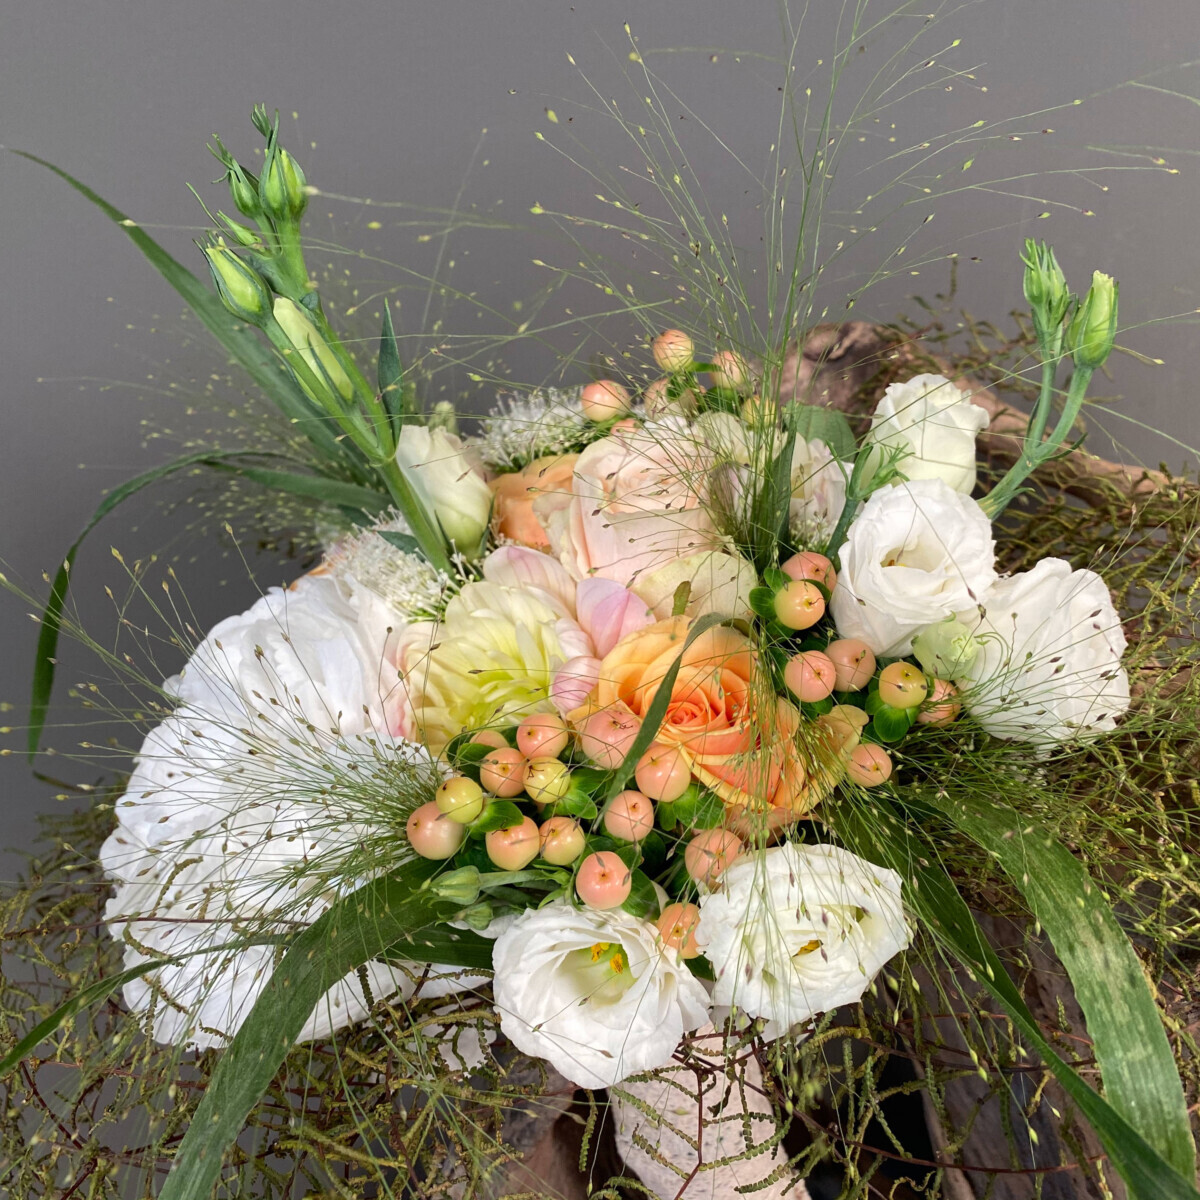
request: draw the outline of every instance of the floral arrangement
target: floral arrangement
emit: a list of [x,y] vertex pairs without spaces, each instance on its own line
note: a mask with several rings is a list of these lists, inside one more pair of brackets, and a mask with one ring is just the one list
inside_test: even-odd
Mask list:
[[[1008,506],[1067,454],[1092,376],[1110,356],[1118,328],[1118,286],[1100,272],[1076,295],[1046,244],[1026,243],[1024,284],[1043,378],[1006,470],[996,471],[979,444],[996,415],[970,386],[932,369],[886,384],[864,421],[820,403],[797,376],[794,347],[701,346],[678,327],[654,333],[636,369],[504,400],[468,432],[451,404],[421,407],[385,307],[374,380],[334,331],[305,265],[299,232],[310,189],[264,110],[255,113],[267,149],[257,175],[215,144],[240,221],[218,214],[205,252],[217,294],[206,291],[136,226],[127,229],[311,445],[307,473],[236,455],[219,465],[289,494],[316,497],[341,518],[314,569],[210,629],[166,682],[98,859],[113,888],[103,915],[124,962],[87,1000],[123,995],[125,1014],[164,1045],[222,1051],[159,1194],[208,1195],[245,1120],[294,1045],[331,1039],[391,1005],[433,1001],[443,1031],[429,1073],[491,1071],[515,1048],[584,1090],[633,1088],[695,1055],[692,1039],[716,1038],[718,1073],[750,1044],[778,1065],[824,1033],[844,1006],[894,1003],[912,946],[930,938],[959,959],[1082,1113],[1133,1196],[1192,1196],[1193,1147],[1175,1058],[1133,948],[1083,866],[1010,799],[1071,763],[1078,770],[1135,721],[1122,618],[1102,574],[1048,554],[1013,572],[997,554]],[[1053,940],[1083,1004],[1106,1092],[1103,1098],[1055,1050],[924,841],[926,824],[972,841],[994,858]],[[61,571],[45,613],[32,739],[39,738],[68,582]],[[62,1011],[15,1043],[4,1069],[28,1055],[65,1019]],[[461,1022],[463,998],[482,992],[496,1013],[492,1026]]]

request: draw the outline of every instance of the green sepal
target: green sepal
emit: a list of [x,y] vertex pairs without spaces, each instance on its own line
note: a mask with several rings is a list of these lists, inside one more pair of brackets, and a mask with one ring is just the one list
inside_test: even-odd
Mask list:
[[479,817],[469,825],[471,834],[480,835],[495,831],[508,829],[522,824],[525,815],[517,805],[510,800],[497,799],[490,802]]
[[424,558],[425,556],[418,539],[412,535],[398,531],[388,530],[377,530],[378,535],[391,546],[405,553]]
[[792,402],[785,406],[782,413],[783,426],[806,441],[819,440],[825,443],[836,458],[848,462],[856,456],[857,444],[851,426],[845,415],[838,410],[822,406]]
[[919,708],[900,709],[886,704],[880,704],[872,716],[871,727],[876,736],[884,743],[896,743],[902,741],[915,721]]

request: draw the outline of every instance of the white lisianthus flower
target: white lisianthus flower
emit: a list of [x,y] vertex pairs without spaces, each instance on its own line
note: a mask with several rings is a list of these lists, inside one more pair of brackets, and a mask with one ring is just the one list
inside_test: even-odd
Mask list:
[[413,424],[402,427],[395,458],[417,494],[432,522],[440,526],[461,553],[469,555],[478,548],[489,521],[494,496],[482,475],[466,455],[459,437],[440,428],[431,428]]
[[896,466],[910,481],[940,478],[956,491],[968,495],[973,491],[976,478],[976,436],[988,426],[990,418],[986,410],[975,404],[953,383],[942,375],[922,374],[902,383],[891,384],[886,390],[873,415],[867,442],[882,448],[893,447],[905,452]]
[[914,636],[923,628],[975,606],[997,577],[994,566],[994,544],[990,520],[975,501],[954,491],[940,478],[897,484],[875,492],[848,528],[846,543],[840,548],[841,568],[830,606],[840,636],[861,638],[880,656],[901,656],[910,653]]
[[708,993],[674,951],[664,948],[653,924],[618,910],[602,912],[559,902],[520,914],[495,940],[493,991],[502,1031],[522,1052],[546,1059],[570,1081],[587,1088],[608,1087],[635,1073],[658,1068],[669,1061],[683,1035],[708,1020]]
[[712,1001],[767,1021],[766,1037],[776,1037],[820,1014],[857,1001],[882,967],[909,944],[910,934],[903,913],[900,876],[829,844],[801,845],[789,842],[758,853],[742,856],[722,874],[720,889],[701,898],[697,939],[717,974]]
[[219,622],[203,640],[181,672],[164,683],[164,689],[182,703],[199,709],[237,730],[252,722],[259,734],[269,729],[276,740],[393,734],[398,720],[392,709],[403,700],[394,661],[398,636],[405,624],[404,617],[366,589],[348,594],[343,582],[329,575],[309,574],[286,589],[272,588],[248,610]]
[[979,650],[959,674],[968,711],[991,735],[1047,747],[1066,740],[1111,730],[1130,704],[1129,681],[1120,661],[1127,642],[1104,579],[1091,570],[1073,570],[1067,561],[1045,557],[1030,571],[999,579],[983,596],[978,610],[961,618],[971,626]]

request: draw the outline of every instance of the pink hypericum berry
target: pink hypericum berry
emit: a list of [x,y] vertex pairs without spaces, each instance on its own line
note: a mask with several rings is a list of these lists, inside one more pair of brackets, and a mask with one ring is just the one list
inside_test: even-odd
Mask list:
[[876,659],[870,647],[862,639],[848,638],[833,640],[826,648],[825,653],[833,663],[836,671],[836,690],[845,692],[862,690],[875,675]]
[[691,778],[691,771],[680,749],[654,741],[641,757],[636,768],[635,779],[638,789],[652,800],[664,802],[672,802],[679,799],[688,788]]
[[524,790],[524,774],[527,760],[519,750],[506,746],[486,754],[480,765],[480,782],[487,791],[496,796],[504,798],[511,798],[521,794]]
[[864,787],[878,786],[883,783],[891,776],[893,768],[891,757],[883,747],[874,743],[860,743],[852,752],[846,767],[846,774],[854,782]]
[[659,334],[651,343],[651,352],[656,363],[662,370],[672,373],[682,370],[692,363],[694,355],[694,343],[686,333],[677,329],[668,329]]
[[622,763],[631,748],[640,728],[640,719],[624,705],[612,705],[593,714],[586,719],[581,729],[580,744],[585,755],[597,765],[605,769],[615,769]]
[[697,957],[701,952],[697,943],[696,934],[699,925],[700,915],[698,907],[694,904],[677,902],[665,905],[656,924],[665,945],[678,951],[681,957],[687,959]]
[[615,796],[605,809],[603,821],[604,831],[617,840],[639,842],[654,828],[654,808],[648,797],[636,790],[627,790]]
[[780,568],[790,579],[816,581],[832,592],[836,585],[836,573],[830,560],[825,555],[812,551],[801,551],[780,564]]
[[415,852],[422,857],[433,860],[447,860],[458,851],[466,837],[465,826],[452,820],[440,812],[436,802],[430,801],[418,807],[410,816],[406,824],[406,833]]
[[632,887],[632,872],[614,852],[602,851],[590,854],[582,861],[576,876],[576,890],[581,900],[590,907],[600,910],[616,909],[628,898]]
[[824,615],[826,607],[825,600],[819,588],[810,580],[790,580],[776,592],[774,599],[774,613],[782,625],[793,630],[804,630],[817,623]]
[[711,887],[715,884],[721,873],[736,859],[742,848],[742,841],[736,834],[724,829],[711,829],[698,832],[684,849],[685,867],[692,878]]
[[584,385],[581,394],[581,407],[584,417],[596,423],[603,423],[623,416],[631,410],[631,400],[629,392],[619,383],[609,380],[600,380]]
[[488,857],[495,866],[504,871],[520,871],[538,855],[540,848],[539,828],[531,817],[524,817],[520,824],[507,829],[490,831],[485,838],[485,846]]
[[815,650],[801,652],[791,658],[784,669],[784,681],[789,690],[804,702],[816,702],[826,699],[833,691],[836,684],[836,668],[831,659],[824,653]]
[[958,717],[962,707],[958,690],[953,683],[935,678],[926,704],[918,714],[916,721],[938,727],[949,725]]
[[558,758],[569,744],[570,732],[563,718],[557,714],[539,713],[525,718],[518,727],[516,735],[517,748],[530,759],[543,757]]

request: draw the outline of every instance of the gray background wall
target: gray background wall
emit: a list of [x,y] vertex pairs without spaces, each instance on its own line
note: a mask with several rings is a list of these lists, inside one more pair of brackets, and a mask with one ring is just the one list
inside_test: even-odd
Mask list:
[[[203,187],[216,173],[203,145],[215,129],[241,150],[254,144],[246,117],[258,100],[301,118],[284,124],[313,181],[327,191],[437,207],[453,201],[484,126],[489,133],[468,185],[470,199],[524,221],[532,202],[577,212],[592,202],[589,181],[532,136],[550,106],[610,169],[628,160],[615,127],[588,114],[591,97],[567,51],[603,93],[632,104],[623,21],[632,20],[651,65],[752,164],[762,165],[778,117],[777,73],[759,57],[783,47],[774,0],[650,0],[635,6],[604,0],[427,0],[228,0],[41,0],[7,7],[0,26],[0,140],[58,161],[148,226],[196,270],[198,255],[189,243],[203,220],[183,181]],[[932,130],[1033,113],[996,146],[995,166],[961,174],[964,181],[1011,174],[1009,182],[945,201],[925,245],[962,250],[959,301],[978,316],[1000,320],[1021,301],[1015,254],[1024,235],[1052,237],[1073,279],[1103,266],[1121,278],[1123,320],[1142,326],[1124,340],[1166,364],[1155,369],[1120,359],[1110,391],[1133,422],[1110,421],[1130,457],[1181,465],[1200,433],[1193,377],[1198,341],[1194,324],[1158,318],[1197,310],[1196,157],[1200,150],[1200,107],[1172,90],[1200,96],[1200,75],[1180,63],[1200,47],[1200,16],[1194,0],[981,0],[955,11],[911,53],[914,58],[963,39],[943,60],[965,75],[902,106],[901,144]],[[37,588],[108,487],[168,455],[169,444],[140,445],[148,414],[177,429],[185,422],[169,383],[205,378],[221,361],[208,345],[179,343],[181,305],[118,231],[44,170],[14,157],[0,155],[0,494],[0,556],[9,575]],[[112,607],[101,588],[117,579],[108,546],[118,545],[128,558],[161,548],[171,531],[152,499],[113,517],[81,555],[76,572],[79,611],[102,641],[111,633]],[[556,240],[524,236],[471,238],[455,280],[501,302],[533,293],[544,277],[530,260]],[[423,250],[400,210],[331,203],[314,201],[312,230],[396,263],[420,262]],[[202,627],[247,605],[255,591],[244,570],[213,545],[178,545],[179,569]],[[36,782],[16,754],[0,760],[0,842],[28,844],[35,813],[54,807],[55,788]],[[20,722],[36,630],[19,600],[0,593],[0,695]],[[696,162],[705,191],[752,244],[760,223],[746,181],[716,148],[697,137]],[[861,301],[859,313],[887,318],[946,283],[945,267],[931,267],[918,279],[902,274]],[[801,65],[828,51],[840,3],[818,0],[801,44]],[[889,147],[882,126],[844,168],[841,181],[851,199],[865,165]],[[51,741],[63,747],[90,735],[61,691]],[[912,14],[865,41],[868,61],[921,28]],[[845,268],[857,277],[891,246],[868,241]],[[546,358],[515,351],[509,365],[517,376],[548,370]],[[64,682],[94,669],[82,651],[65,649]],[[61,761],[43,765],[74,781],[96,776],[96,770]],[[364,277],[397,280],[396,270],[356,262]],[[705,47],[704,53],[650,55],[654,47]],[[1111,171],[1062,175],[1056,169],[1104,165]],[[272,560],[260,560],[264,585],[280,575]],[[1156,152],[1178,173],[1148,169]],[[963,153],[943,165],[960,170]]]

